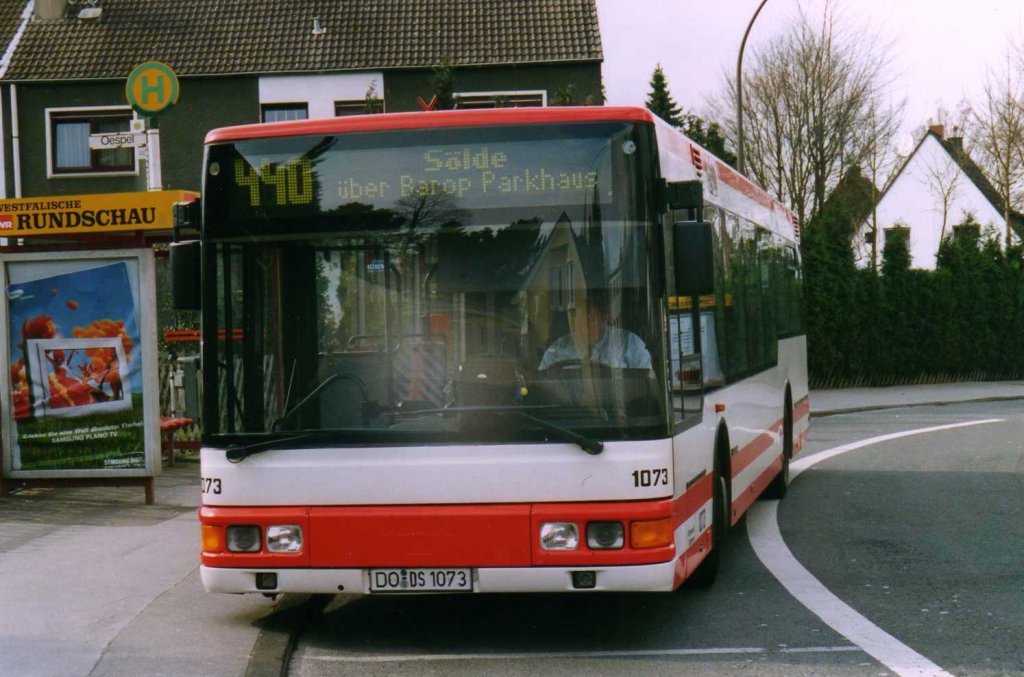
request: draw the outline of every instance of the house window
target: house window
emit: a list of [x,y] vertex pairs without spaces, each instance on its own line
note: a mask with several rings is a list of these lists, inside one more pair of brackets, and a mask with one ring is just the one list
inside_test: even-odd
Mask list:
[[561,266],[557,265],[552,265],[548,270],[548,287],[549,309],[553,311],[559,311],[564,310],[565,306],[563,298],[562,273]]
[[549,308],[553,311],[562,311],[574,309],[576,305],[576,282],[574,274],[574,265],[572,261],[550,266],[548,270],[548,278]]
[[565,283],[567,291],[566,305],[567,309],[575,309],[576,305],[576,288],[573,262],[570,261],[565,264]]
[[334,101],[335,117],[369,114],[384,113],[384,103],[383,99],[375,98],[365,98],[356,100]]
[[461,109],[541,107],[546,105],[546,90],[532,91],[479,92],[455,93],[455,107]]
[[104,109],[47,111],[49,126],[50,164],[51,174],[79,174],[132,173],[136,171],[135,153],[133,147],[96,150],[89,148],[90,134],[129,132],[133,113],[128,108]]
[[883,228],[886,240],[893,238],[901,238],[909,244],[910,238],[910,228],[906,226],[895,226]]
[[952,230],[953,238],[959,240],[965,239],[977,241],[980,237],[981,227],[979,223],[970,220],[964,223],[952,226]]
[[263,122],[273,122],[303,120],[308,119],[308,103],[275,103],[261,105],[261,116]]

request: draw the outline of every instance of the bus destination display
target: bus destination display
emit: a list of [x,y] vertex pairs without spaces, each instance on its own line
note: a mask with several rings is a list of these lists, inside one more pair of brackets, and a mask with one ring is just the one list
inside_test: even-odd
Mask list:
[[[230,163],[230,203],[236,209],[274,216],[295,212],[327,212],[347,204],[359,203],[381,208],[400,208],[419,201],[444,202],[449,208],[471,208],[575,205],[612,202],[612,143],[607,139],[584,138],[549,141],[508,141],[426,146],[340,149],[332,147],[318,154],[246,153],[244,143],[235,148],[240,151]],[[218,165],[215,170],[221,174],[225,167]]]

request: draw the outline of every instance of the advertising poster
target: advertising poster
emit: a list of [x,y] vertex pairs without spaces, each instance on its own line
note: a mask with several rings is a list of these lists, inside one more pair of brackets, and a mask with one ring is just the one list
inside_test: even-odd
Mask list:
[[9,411],[14,426],[8,438],[11,448],[11,468],[15,471],[103,470],[140,470],[146,468],[146,437],[143,398],[143,355],[156,347],[144,345],[140,328],[139,259],[122,259],[27,261],[8,264],[6,294],[8,321]]

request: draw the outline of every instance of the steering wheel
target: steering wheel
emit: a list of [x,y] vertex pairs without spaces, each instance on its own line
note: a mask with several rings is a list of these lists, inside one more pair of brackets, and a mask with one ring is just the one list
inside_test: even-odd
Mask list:
[[569,358],[556,361],[548,365],[547,367],[539,371],[559,371],[571,369],[577,369],[582,370],[582,368],[591,362],[588,360],[583,360],[579,358]]

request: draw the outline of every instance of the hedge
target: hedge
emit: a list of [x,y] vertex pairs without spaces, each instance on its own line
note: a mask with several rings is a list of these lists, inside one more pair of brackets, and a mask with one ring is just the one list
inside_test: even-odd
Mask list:
[[906,240],[890,230],[879,271],[857,267],[847,240],[834,230],[824,227],[808,228],[803,244],[809,368],[812,387],[875,386],[941,381],[1015,379],[1024,375],[1024,252],[1019,245],[1003,251],[995,234],[984,234],[970,218],[940,245],[935,271],[911,269]]

